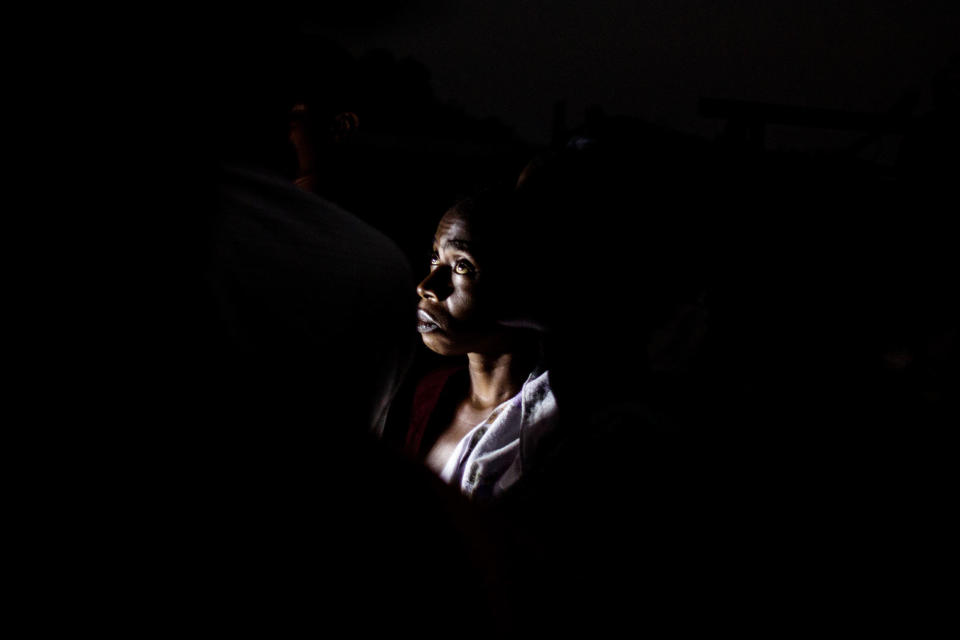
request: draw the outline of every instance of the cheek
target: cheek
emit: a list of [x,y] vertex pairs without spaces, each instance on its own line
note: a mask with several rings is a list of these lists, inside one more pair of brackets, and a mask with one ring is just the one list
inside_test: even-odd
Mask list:
[[457,290],[447,299],[447,307],[449,312],[453,319],[460,323],[469,323],[477,314],[477,309],[476,298],[473,291],[467,290]]

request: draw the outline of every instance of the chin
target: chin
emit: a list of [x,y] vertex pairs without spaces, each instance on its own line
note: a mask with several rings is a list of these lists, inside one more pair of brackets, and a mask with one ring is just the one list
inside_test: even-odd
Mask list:
[[425,346],[432,351],[443,356],[455,356],[467,354],[467,350],[460,348],[454,343],[444,336],[438,335],[438,332],[422,334],[422,339]]

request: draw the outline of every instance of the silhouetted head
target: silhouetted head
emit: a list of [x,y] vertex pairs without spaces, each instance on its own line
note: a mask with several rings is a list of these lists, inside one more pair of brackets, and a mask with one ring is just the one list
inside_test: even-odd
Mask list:
[[313,146],[320,148],[330,144],[338,134],[338,126],[346,121],[337,117],[341,113],[358,110],[359,91],[356,86],[356,71],[354,59],[339,46],[288,24],[253,24],[243,21],[222,28],[209,84],[215,93],[215,109],[210,122],[221,162],[266,168],[288,175],[294,173],[297,163],[291,136],[291,119],[295,120]]

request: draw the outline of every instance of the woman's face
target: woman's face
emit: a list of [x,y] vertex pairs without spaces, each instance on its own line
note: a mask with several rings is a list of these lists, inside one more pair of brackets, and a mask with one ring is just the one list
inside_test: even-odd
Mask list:
[[434,241],[430,272],[417,288],[420,299],[418,307],[418,329],[426,346],[441,355],[460,355],[468,353],[492,353],[504,344],[505,330],[496,323],[494,310],[496,301],[491,290],[489,268],[476,254],[476,239],[466,218],[452,209],[444,215],[438,226]]

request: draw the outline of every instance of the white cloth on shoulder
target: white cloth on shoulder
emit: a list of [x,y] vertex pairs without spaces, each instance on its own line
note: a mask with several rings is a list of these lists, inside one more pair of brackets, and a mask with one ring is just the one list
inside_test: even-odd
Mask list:
[[557,403],[549,384],[548,371],[537,370],[530,374],[517,395],[499,405],[486,420],[467,433],[459,443],[439,476],[448,483],[458,485],[463,493],[470,497],[496,497],[511,488],[523,476],[525,464],[529,463],[543,437],[553,429],[557,422]]

